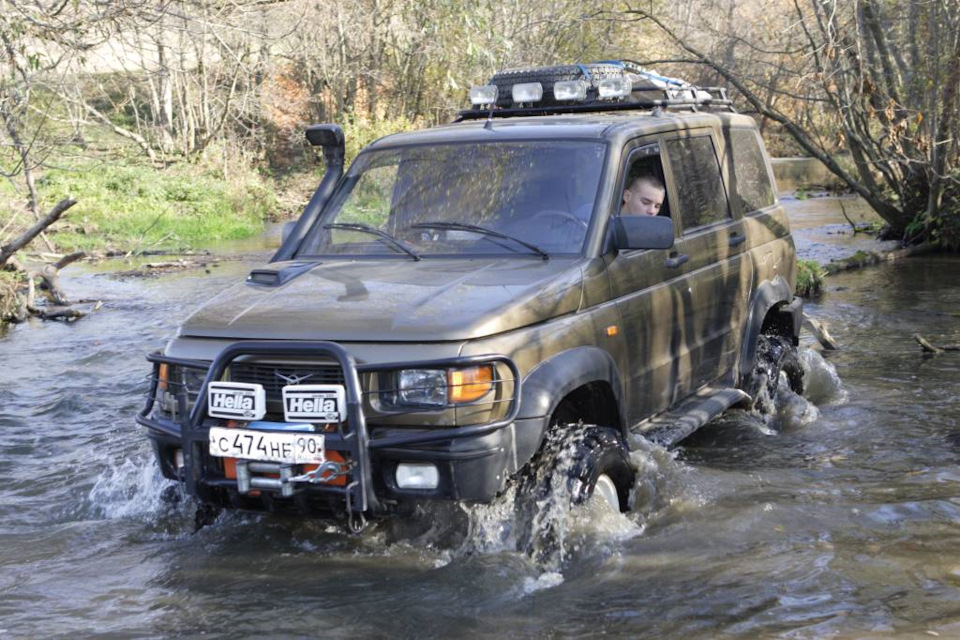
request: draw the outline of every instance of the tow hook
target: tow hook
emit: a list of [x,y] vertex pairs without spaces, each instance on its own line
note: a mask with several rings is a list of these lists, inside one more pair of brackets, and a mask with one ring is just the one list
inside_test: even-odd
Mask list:
[[362,533],[367,523],[366,519],[363,513],[361,512],[348,511],[348,516],[347,527],[349,532],[355,535],[358,535]]
[[298,483],[303,482],[312,484],[329,482],[339,477],[346,475],[349,471],[348,466],[339,462],[331,460],[327,460],[320,465],[315,469],[304,474],[286,479],[290,483]]

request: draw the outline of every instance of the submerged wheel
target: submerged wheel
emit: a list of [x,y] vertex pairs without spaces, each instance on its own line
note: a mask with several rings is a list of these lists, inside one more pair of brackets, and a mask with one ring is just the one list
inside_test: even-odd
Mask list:
[[758,338],[756,361],[754,368],[747,383],[746,390],[752,399],[751,407],[763,413],[773,412],[781,371],[785,374],[790,388],[796,394],[803,394],[803,369],[799,359],[797,349],[787,337],[765,334]]
[[585,427],[572,446],[572,463],[567,473],[572,504],[581,504],[594,499],[602,499],[620,512],[628,510],[629,492],[633,485],[634,473],[629,463],[628,453],[618,437],[614,429],[599,427]]
[[596,500],[603,500],[619,512],[629,510],[629,496],[634,480],[634,471],[630,465],[628,452],[614,428],[561,424],[554,427],[552,435],[524,473],[519,476],[516,495],[518,549],[542,561],[562,555],[562,540],[570,507]]

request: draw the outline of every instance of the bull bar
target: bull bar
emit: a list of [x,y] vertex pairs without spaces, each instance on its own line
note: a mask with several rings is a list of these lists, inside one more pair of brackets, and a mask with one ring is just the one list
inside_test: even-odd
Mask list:
[[[181,439],[183,455],[183,474],[181,478],[187,494],[199,496],[203,487],[250,490],[250,467],[276,473],[280,478],[264,479],[253,487],[279,492],[284,498],[293,494],[293,483],[308,483],[315,491],[341,496],[345,501],[348,516],[379,511],[381,506],[374,491],[370,450],[393,450],[487,435],[510,425],[518,415],[521,383],[519,370],[513,360],[501,355],[485,355],[440,359],[359,365],[351,354],[339,344],[327,341],[242,341],[227,345],[208,366],[207,361],[168,357],[158,352],[146,356],[154,367],[145,407],[135,418],[139,425]],[[343,486],[328,485],[320,476],[325,472],[323,466],[313,474],[294,475],[289,464],[268,468],[261,463],[240,461],[237,480],[220,476],[207,452],[209,428],[222,420],[207,417],[207,387],[212,382],[220,380],[232,362],[241,356],[295,356],[299,359],[306,358],[333,359],[343,372],[346,401],[346,420],[336,425],[336,432],[325,433],[326,449],[349,453],[350,459],[349,481]],[[485,363],[503,363],[512,375],[512,389],[511,397],[493,402],[510,402],[505,416],[498,420],[474,425],[430,428],[409,434],[395,434],[371,440],[362,401],[364,393],[360,380],[360,373],[416,369],[460,367]],[[160,377],[159,368],[163,364],[207,370],[193,407],[188,410],[187,389],[181,388],[176,394],[179,430],[171,420],[159,420],[151,416],[156,400]],[[453,407],[449,404],[432,410],[445,410]],[[334,475],[347,475],[331,469]]]

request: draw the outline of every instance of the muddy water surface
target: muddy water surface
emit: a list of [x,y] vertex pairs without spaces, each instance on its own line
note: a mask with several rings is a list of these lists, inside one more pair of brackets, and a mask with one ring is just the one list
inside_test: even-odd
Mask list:
[[789,396],[780,415],[763,418],[736,411],[699,433],[681,449],[670,452],[636,443],[638,509],[627,517],[594,507],[565,518],[563,555],[537,563],[515,553],[511,496],[494,505],[468,510],[450,506],[403,525],[380,525],[355,538],[326,523],[232,514],[193,534],[189,509],[162,503],[160,480],[142,432],[132,422],[146,389],[144,353],[161,345],[185,313],[215,289],[245,274],[244,264],[225,264],[208,275],[194,273],[125,282],[77,269],[64,283],[74,297],[104,297],[105,311],[74,324],[20,325],[0,339],[0,637],[253,637],[608,636],[630,638],[790,637],[960,637],[960,353],[924,359],[909,335],[919,331],[935,342],[960,343],[960,260],[919,258],[830,278],[827,294],[809,309],[829,325],[844,347],[825,359],[806,349],[810,403]]

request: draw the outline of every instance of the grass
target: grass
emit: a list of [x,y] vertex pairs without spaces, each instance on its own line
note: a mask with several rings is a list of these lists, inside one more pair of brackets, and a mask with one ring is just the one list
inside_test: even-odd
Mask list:
[[85,160],[71,166],[47,170],[38,181],[37,188],[42,197],[41,209],[45,210],[61,199],[69,196],[79,201],[57,226],[53,239],[61,251],[110,249],[159,248],[192,248],[213,241],[246,237],[262,231],[264,219],[276,208],[277,198],[272,188],[250,171],[227,180],[215,170],[183,162],[160,170],[142,161],[126,162]]
[[798,269],[796,287],[796,295],[803,297],[810,297],[818,295],[823,292],[824,280],[826,272],[819,263],[813,260],[802,259],[797,262]]
[[[297,169],[273,178],[255,168],[260,162],[245,156],[236,146],[207,149],[206,160],[191,162],[180,160],[161,169],[151,164],[131,145],[104,134],[100,137],[90,136],[85,147],[65,143],[44,159],[48,168],[36,172],[41,214],[68,195],[78,201],[46,234],[60,252],[85,251],[200,248],[223,240],[240,239],[262,232],[265,221],[299,211],[320,177],[314,165],[304,171]],[[373,122],[348,116],[343,123],[346,135],[348,162],[370,141],[387,134],[415,128],[416,124],[401,118]],[[34,221],[23,209],[25,194],[14,190],[12,181],[0,181],[0,230],[16,215],[15,221],[0,240],[9,241]],[[367,211],[359,218],[377,216]]]

